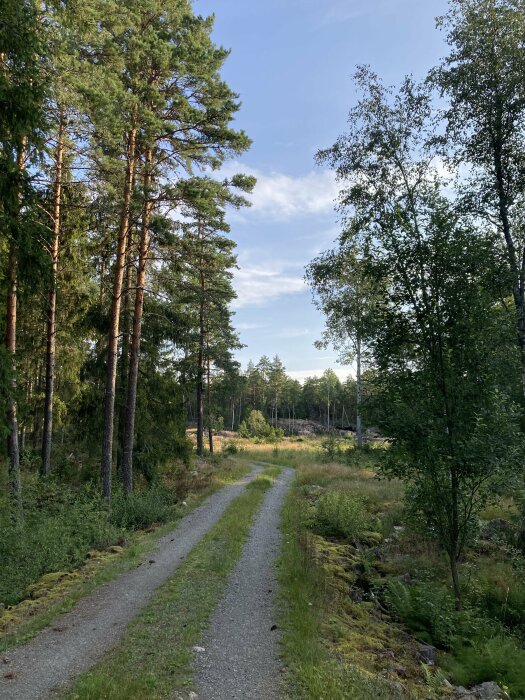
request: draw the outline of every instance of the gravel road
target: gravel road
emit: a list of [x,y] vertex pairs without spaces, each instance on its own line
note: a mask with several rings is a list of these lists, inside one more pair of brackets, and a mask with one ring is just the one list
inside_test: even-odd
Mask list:
[[157,588],[167,580],[210,528],[216,523],[233,500],[240,495],[248,482],[261,472],[261,468],[256,466],[246,478],[215,493],[200,506],[184,517],[173,532],[159,540],[157,549],[139,566],[113,581],[98,588],[94,593],[79,601],[71,612],[63,615],[26,645],[3,654],[0,660],[0,699],[5,700],[40,700],[52,697],[70,685],[75,676],[92,668],[118,641],[128,624],[147,603]]
[[275,598],[277,586],[275,567],[280,548],[281,536],[279,529],[281,506],[294,474],[292,469],[284,469],[277,482],[268,493],[253,526],[243,553],[230,578],[226,593],[212,618],[209,630],[197,655],[195,666],[197,697],[201,700],[276,700],[281,697],[280,689],[281,667],[279,660],[279,631],[275,628],[276,616]]

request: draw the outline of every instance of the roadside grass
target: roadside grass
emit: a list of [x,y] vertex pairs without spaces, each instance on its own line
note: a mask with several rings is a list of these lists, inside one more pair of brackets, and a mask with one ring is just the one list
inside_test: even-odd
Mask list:
[[304,503],[296,485],[285,502],[282,525],[284,541],[279,570],[279,578],[281,586],[281,619],[283,656],[289,670],[288,679],[288,696],[294,700],[377,700],[394,700],[409,697],[394,686],[343,660],[327,642],[324,626],[324,620],[342,614],[336,596],[322,570],[312,560],[307,540]]
[[186,505],[178,504],[171,509],[169,520],[161,525],[153,525],[141,531],[120,531],[118,541],[123,542],[124,546],[111,546],[105,551],[90,551],[86,562],[78,569],[48,572],[28,588],[27,597],[19,603],[0,610],[0,652],[24,644],[61,614],[70,611],[77,601],[89,594],[97,587],[114,579],[137,565],[153,550],[158,539],[173,530],[181,519],[213,493],[245,476],[251,469],[248,461],[223,458],[215,465],[202,460],[196,477],[185,486],[189,489],[185,499]]
[[[517,508],[511,494],[505,494],[482,513],[482,523],[494,519],[495,535],[480,536],[469,549],[460,567],[464,596],[464,611],[456,612],[446,557],[404,512],[404,484],[378,477],[375,461],[380,454],[378,450],[355,451],[352,461],[322,461],[309,458],[297,467],[295,483],[285,506],[283,526],[286,537],[281,564],[283,603],[281,625],[284,630],[284,657],[290,669],[290,698],[301,700],[325,698],[438,698],[446,696],[445,677],[453,683],[470,687],[489,680],[508,688],[512,700],[525,700],[525,557],[516,540],[519,529],[516,518]],[[421,661],[421,644],[436,647],[437,666],[427,667]]]
[[64,696],[69,700],[133,700],[175,698],[177,691],[188,693],[191,689],[192,675],[193,648],[202,638],[209,618],[218,603],[226,585],[229,574],[240,557],[254,518],[268,490],[273,484],[278,471],[269,468],[248,485],[244,493],[233,502],[219,521],[192,551],[187,559],[170,580],[157,593],[145,609],[133,620],[120,644],[92,671],[81,676],[72,690]]

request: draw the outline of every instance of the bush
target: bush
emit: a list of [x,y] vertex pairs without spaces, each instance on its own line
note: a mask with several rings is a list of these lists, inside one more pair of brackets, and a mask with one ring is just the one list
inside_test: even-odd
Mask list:
[[448,589],[427,582],[413,586],[408,586],[397,579],[389,579],[383,591],[382,597],[388,608],[404,623],[409,627],[421,641],[431,644],[443,649],[449,649],[453,644],[458,630],[459,616],[455,609],[454,600]]
[[173,501],[169,492],[161,486],[153,486],[144,491],[136,491],[126,497],[121,491],[114,496],[111,508],[110,521],[118,527],[129,530],[137,530],[146,528],[153,524],[158,524],[167,522],[173,514]]
[[24,502],[25,520],[22,526],[8,525],[0,528],[0,602],[9,605],[15,604],[27,596],[27,588],[47,573],[72,570],[84,563],[90,549],[102,550],[121,539],[125,529],[132,530],[147,527],[154,523],[165,523],[173,514],[173,498],[167,490],[156,486],[143,491],[136,492],[127,498],[119,491],[114,495],[111,510],[94,490],[87,486],[76,489],[61,483],[34,478],[29,480],[24,490]]
[[109,514],[101,499],[89,489],[76,490],[51,482],[35,481],[27,483],[24,496],[25,520],[22,526],[4,526],[0,531],[0,602],[13,605],[25,597],[28,586],[47,573],[69,570],[83,563],[90,549],[103,549],[119,539],[121,532],[109,519]]
[[239,436],[243,438],[253,439],[255,442],[259,441],[276,442],[280,440],[284,437],[284,430],[272,427],[266,420],[261,411],[255,410],[251,410],[246,420],[242,421],[239,427]]
[[331,434],[322,440],[320,447],[321,456],[324,461],[335,461],[341,457],[343,453],[342,442],[339,438],[332,434]]
[[313,523],[314,528],[320,535],[350,538],[358,538],[367,528],[369,519],[364,500],[356,496],[342,492],[326,491],[317,500]]
[[508,686],[512,698],[525,698],[525,652],[514,639],[501,635],[497,635],[491,638],[478,638],[473,640],[471,644],[455,649],[453,655],[447,665],[447,670],[451,670],[455,682],[468,687],[489,681],[495,681],[503,686]]
[[234,440],[228,440],[223,443],[222,448],[222,452],[226,454],[232,455],[240,453],[240,448],[238,442]]

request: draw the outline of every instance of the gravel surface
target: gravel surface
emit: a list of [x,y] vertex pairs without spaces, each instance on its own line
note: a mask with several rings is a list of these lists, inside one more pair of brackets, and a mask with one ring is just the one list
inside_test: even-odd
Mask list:
[[0,660],[0,699],[5,700],[38,700],[53,697],[70,685],[75,676],[92,668],[119,640],[128,624],[147,603],[157,588],[165,582],[211,527],[218,521],[232,501],[241,494],[249,480],[253,479],[262,469],[254,466],[253,472],[244,479],[217,492],[183,518],[175,530],[159,540],[157,549],[150,554],[141,565],[111,582],[100,587],[92,594],[79,601],[71,612],[63,615],[26,645],[3,654]]
[[229,581],[227,591],[212,618],[209,630],[200,647],[203,651],[197,651],[195,666],[195,681],[198,700],[276,700],[281,697],[281,665],[279,661],[279,632],[275,625],[276,619],[276,608],[275,599],[277,586],[275,567],[281,544],[280,513],[285,495],[293,477],[293,469],[284,469],[276,484],[268,493],[253,526],[242,556],[234,570]]

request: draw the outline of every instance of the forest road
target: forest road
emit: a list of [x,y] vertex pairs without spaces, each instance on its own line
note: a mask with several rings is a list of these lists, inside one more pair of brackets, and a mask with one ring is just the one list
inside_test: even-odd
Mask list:
[[266,496],[260,511],[256,517],[242,555],[230,577],[225,595],[214,613],[207,633],[201,644],[204,651],[198,653],[195,665],[195,683],[198,700],[278,700],[282,695],[282,665],[279,660],[279,631],[275,623],[277,618],[276,599],[277,586],[276,573],[276,564],[281,544],[280,518],[283,502],[294,475],[294,470],[285,468]]
[[0,679],[0,699],[5,700],[47,700],[64,691],[73,681],[76,676],[90,669],[119,641],[127,625],[148,602],[158,587],[168,580],[199,541],[220,518],[228,507],[243,491],[248,483],[263,470],[260,466],[253,465],[253,470],[247,477],[213,494],[206,501],[183,518],[173,532],[159,539],[157,547],[141,565],[109,583],[101,586],[77,603],[71,612],[61,616],[26,645],[4,653]]

